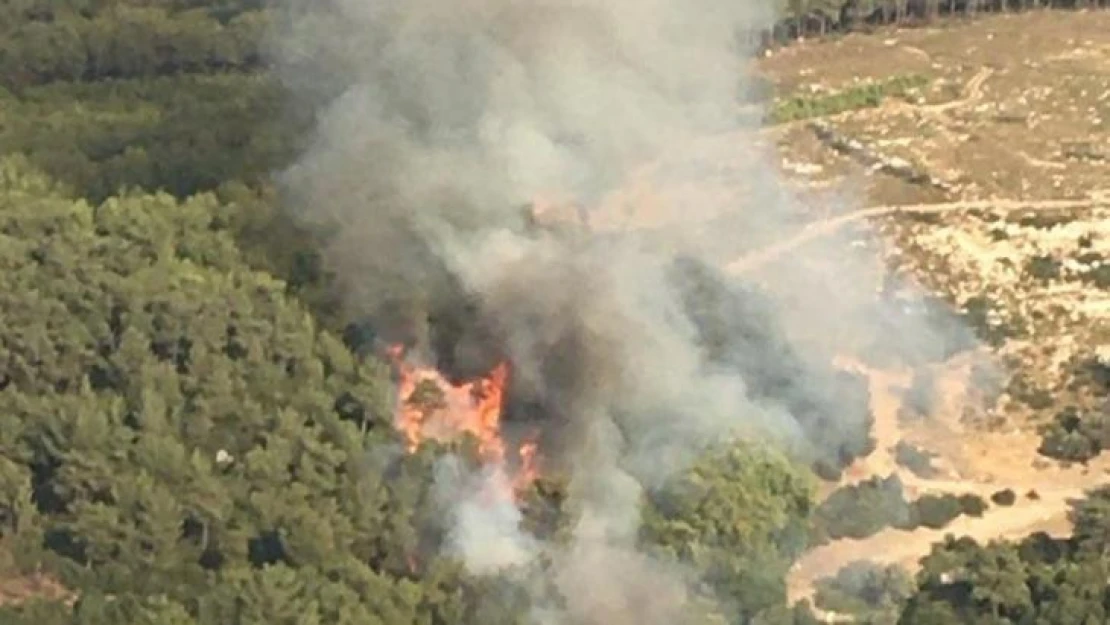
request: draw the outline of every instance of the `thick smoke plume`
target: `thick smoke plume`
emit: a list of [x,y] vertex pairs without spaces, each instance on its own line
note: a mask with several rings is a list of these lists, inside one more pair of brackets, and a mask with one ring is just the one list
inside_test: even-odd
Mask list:
[[[561,601],[549,604],[537,596],[537,618],[561,624],[679,623],[685,600],[679,572],[636,551],[641,491],[686,466],[707,443],[738,431],[770,433],[796,445],[803,437],[798,405],[812,406],[809,388],[836,386],[834,380],[809,380],[802,364],[771,380],[765,370],[800,344],[827,355],[869,341],[888,314],[874,307],[871,269],[830,244],[769,275],[770,313],[725,320],[718,329],[742,349],[725,358],[709,359],[703,320],[690,307],[693,278],[675,263],[679,256],[711,266],[796,228],[800,204],[785,190],[738,103],[747,88],[745,34],[770,22],[772,2],[707,0],[331,0],[291,22],[276,48],[288,82],[305,97],[324,100],[314,141],[283,179],[301,218],[332,229],[327,256],[347,295],[346,305],[369,316],[388,340],[404,340],[461,370],[481,371],[502,356],[512,361],[515,387],[553,417],[543,448],[571,475],[570,490],[580,513],[570,545],[555,552],[553,582]],[[452,548],[479,573],[528,560],[541,547],[518,531],[515,509],[480,504],[481,490],[448,466],[441,477],[453,511]],[[539,200],[583,205],[592,233],[573,237],[527,229],[521,206]],[[780,315],[799,343],[783,346],[772,321]],[[834,415],[861,408],[847,401],[818,407]],[[924,337],[925,327],[898,327],[889,336]]]

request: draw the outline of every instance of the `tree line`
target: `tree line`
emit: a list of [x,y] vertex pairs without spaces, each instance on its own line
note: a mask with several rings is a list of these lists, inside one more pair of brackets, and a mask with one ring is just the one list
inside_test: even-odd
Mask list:
[[[219,2],[184,0],[156,3],[139,0],[15,0],[0,6],[0,86],[14,89],[57,81],[147,77],[171,74],[222,71],[257,71],[267,66],[263,35],[279,14],[303,4],[303,0],[226,0]],[[782,0],[781,18],[758,38],[764,46],[785,43],[798,38],[848,32],[887,25],[901,26],[928,23],[944,17],[1045,9],[1071,10],[1110,7],[1110,0]]]
[[984,13],[1014,12],[1047,9],[1074,10],[1110,7],[1110,0],[781,0],[780,12],[782,16],[772,28],[759,35],[763,46],[786,43],[800,38],[864,30],[880,26],[909,26],[926,24],[945,17],[969,17]]

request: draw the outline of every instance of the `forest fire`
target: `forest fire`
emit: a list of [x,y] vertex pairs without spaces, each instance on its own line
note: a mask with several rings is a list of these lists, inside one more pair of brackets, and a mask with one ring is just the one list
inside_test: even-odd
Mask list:
[[515,470],[510,470],[507,444],[503,436],[501,421],[510,368],[508,362],[502,362],[481,378],[470,382],[454,383],[433,367],[414,365],[406,360],[404,346],[394,345],[389,348],[388,354],[398,373],[398,393],[394,424],[404,436],[408,452],[413,453],[424,440],[450,441],[469,433],[477,439],[479,456],[483,463],[500,471],[514,493],[518,493],[532,483],[538,475],[538,445],[533,441],[525,441],[516,451],[517,463]]

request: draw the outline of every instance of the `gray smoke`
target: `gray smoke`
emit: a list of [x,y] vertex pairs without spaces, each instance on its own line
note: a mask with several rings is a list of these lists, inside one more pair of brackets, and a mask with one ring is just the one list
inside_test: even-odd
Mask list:
[[[797,228],[801,206],[779,183],[774,165],[736,103],[747,87],[745,34],[770,22],[773,2],[702,0],[331,0],[290,23],[275,48],[289,84],[307,99],[324,99],[313,143],[282,179],[301,218],[332,230],[327,254],[345,290],[347,305],[429,348],[427,325],[410,311],[475,304],[482,332],[513,361],[515,382],[559,419],[558,445],[546,448],[570,473],[570,493],[580,513],[570,544],[554,553],[559,609],[537,597],[537,615],[558,625],[679,622],[685,600],[680,572],[636,551],[641,492],[686,466],[707,443],[738,431],[757,431],[792,440],[800,431],[788,405],[755,392],[744,373],[771,356],[757,351],[743,354],[744,366],[709,367],[697,328],[670,274],[678,253],[715,264]],[[831,353],[869,337],[879,316],[864,267],[832,246],[798,254],[798,261],[773,277],[772,297],[801,342]],[[480,573],[524,562],[542,548],[518,529],[518,513],[504,502],[485,506],[470,477],[447,469],[441,477],[453,508],[452,550]],[[568,199],[585,206],[595,233],[575,238],[525,229],[520,206],[539,198]],[[921,337],[930,329],[899,326],[895,335]]]

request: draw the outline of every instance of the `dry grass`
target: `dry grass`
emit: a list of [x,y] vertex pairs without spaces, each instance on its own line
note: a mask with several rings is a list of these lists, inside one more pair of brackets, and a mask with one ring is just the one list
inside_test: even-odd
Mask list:
[[[928,481],[903,473],[906,483],[920,490],[983,492],[1009,487],[1021,494],[1036,486],[1043,497],[955,524],[946,530],[986,539],[1012,537],[1037,530],[1067,533],[1067,499],[1107,480],[1108,458],[1099,458],[1088,466],[1066,467],[1037,458],[1037,424],[1061,405],[1097,401],[1090,388],[1076,384],[1077,365],[1092,358],[1098,345],[1110,344],[1110,193],[1110,68],[1110,12],[1049,12],[996,16],[937,28],[850,35],[841,39],[801,43],[763,60],[760,67],[782,89],[802,93],[843,91],[909,74],[929,80],[917,99],[886,98],[876,106],[833,112],[820,121],[865,147],[871,161],[900,162],[942,183],[926,186],[884,174],[822,144],[805,125],[795,124],[768,131],[777,143],[785,174],[823,190],[843,184],[856,190],[868,206],[930,204],[928,208],[879,210],[812,223],[798,238],[813,237],[863,216],[874,222],[893,244],[890,262],[931,290],[978,311],[983,333],[996,339],[989,356],[1006,366],[1017,382],[990,408],[976,408],[968,397],[966,362],[941,365],[941,407],[925,421],[896,425],[897,405],[875,406],[879,444],[875,454],[852,467],[850,481],[898,469],[889,454],[900,440],[939,457],[943,476]],[[806,556],[793,573],[789,584],[794,598],[810,594],[813,581],[854,559],[867,556],[912,566],[945,531],[890,532],[862,541],[836,541]],[[904,374],[872,372],[898,387],[904,385]],[[896,396],[882,391],[875,400],[897,404]],[[781,253],[793,242],[778,241]],[[1044,200],[1075,199],[1055,205]]]

